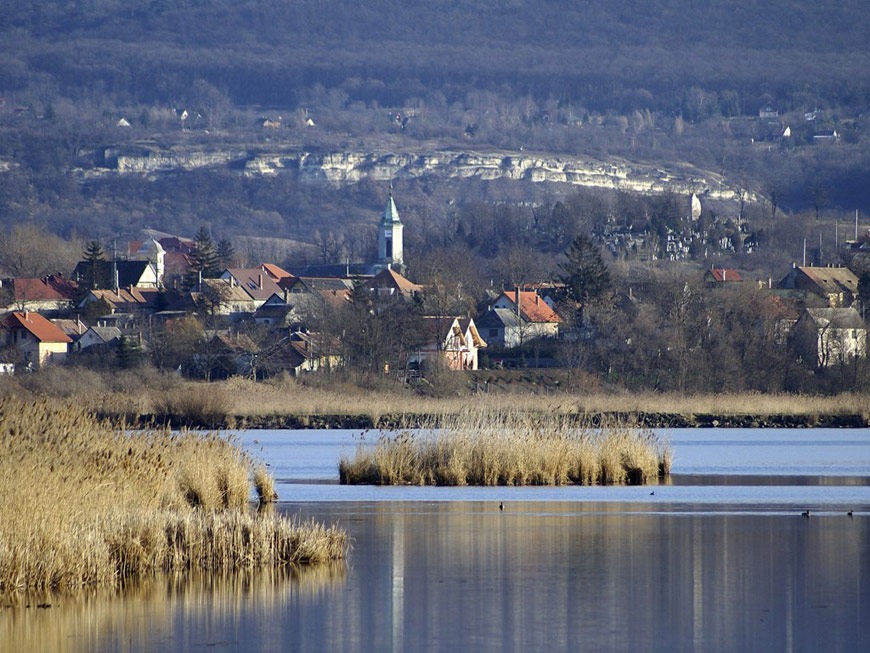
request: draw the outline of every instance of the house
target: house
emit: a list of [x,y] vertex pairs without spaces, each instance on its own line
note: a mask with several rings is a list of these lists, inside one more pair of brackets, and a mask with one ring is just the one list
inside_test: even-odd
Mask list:
[[79,318],[75,319],[59,318],[57,319],[51,319],[50,321],[74,341],[82,335],[88,330],[89,326]]
[[72,351],[79,352],[95,346],[106,348],[120,341],[122,334],[121,330],[116,326],[92,326],[83,334],[78,338],[72,346]]
[[339,366],[342,358],[336,353],[339,349],[338,343],[320,333],[310,333],[296,332],[291,335],[289,339],[290,348],[286,354],[287,368],[295,375],[323,369],[330,369]]
[[5,331],[5,344],[16,348],[20,351],[27,366],[37,369],[45,365],[62,361],[66,358],[71,338],[64,333],[47,319],[38,313],[15,311],[4,318],[0,325]]
[[832,143],[840,141],[840,134],[835,130],[833,130],[829,132],[824,132],[817,134],[813,135],[813,142],[816,143],[828,142]]
[[810,308],[804,310],[792,329],[792,337],[796,350],[804,361],[811,363],[818,367],[827,367],[831,365],[844,363],[855,358],[863,358],[867,356],[867,328],[857,311],[853,308]]
[[771,105],[764,105],[759,111],[759,119],[774,119],[778,118],[779,114],[777,109]]
[[[83,283],[86,279],[93,278],[114,280],[113,287],[157,288],[161,284],[162,273],[158,271],[157,264],[147,260],[119,260],[117,261],[96,261],[92,263],[87,261],[80,261],[73,272],[73,279],[78,283]],[[92,270],[90,266],[95,266],[97,270]]]
[[0,302],[7,311],[14,310],[32,312],[39,312],[62,311],[71,307],[79,288],[76,283],[59,275],[50,275],[42,278],[12,278],[0,280]]
[[[274,294],[281,295],[283,291],[277,282],[293,276],[274,265],[269,269],[264,265],[256,268],[229,268],[223,272],[219,278],[235,288],[241,288],[255,304],[253,311],[260,307]],[[278,271],[286,275],[275,278]]]
[[105,302],[109,308],[107,315],[119,313],[134,314],[148,314],[162,310],[174,302],[178,301],[179,295],[176,291],[165,291],[154,287],[146,288],[132,286],[115,290],[100,289],[92,290],[78,303],[78,308],[84,308],[91,304],[101,301]]
[[465,358],[464,365],[465,369],[475,370],[479,370],[479,351],[487,347],[487,343],[480,335],[477,327],[473,319],[469,318],[460,318],[459,323],[460,329],[465,339],[468,352]]
[[823,299],[829,307],[835,308],[851,306],[858,294],[858,278],[849,268],[839,267],[821,267],[793,266],[792,270],[782,279],[778,285],[781,289],[797,290],[813,294]]
[[557,338],[563,321],[548,303],[537,292],[516,290],[502,292],[478,321],[478,326],[489,344],[508,348],[520,346],[538,338]]
[[375,300],[379,300],[391,298],[412,298],[419,295],[422,291],[423,287],[410,281],[393,269],[385,268],[372,278],[364,282],[364,288],[372,295]]
[[712,267],[705,272],[703,279],[704,283],[711,286],[720,284],[742,282],[743,280],[739,272],[735,269],[719,268]]
[[479,335],[473,319],[448,316],[428,316],[423,318],[424,344],[409,356],[409,366],[418,369],[430,361],[440,358],[450,370],[478,370],[478,350],[487,346]]
[[[251,293],[255,292],[261,297],[260,287],[256,290],[244,288],[233,278],[228,279],[204,279],[197,289],[189,293],[189,298],[193,305],[194,310],[216,315],[228,316],[234,318],[252,314],[265,303],[265,299],[253,298]],[[270,284],[274,285],[274,281],[268,280]]]

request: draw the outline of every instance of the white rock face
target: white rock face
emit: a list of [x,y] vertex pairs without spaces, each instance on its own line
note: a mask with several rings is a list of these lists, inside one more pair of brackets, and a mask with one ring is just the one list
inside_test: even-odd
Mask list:
[[[734,200],[738,198],[738,188],[731,186],[719,175],[686,165],[679,165],[667,170],[648,165],[616,159],[605,161],[590,158],[499,151],[483,152],[441,151],[419,152],[282,152],[264,153],[241,150],[188,151],[180,148],[143,152],[117,153],[116,165],[110,167],[114,172],[147,174],[212,167],[230,167],[247,176],[291,174],[306,182],[341,185],[355,183],[365,179],[380,181],[414,178],[504,180],[558,183],[591,187],[619,189],[644,193],[676,192],[682,194],[703,194],[712,199]],[[745,198],[751,201],[756,197],[749,192]]]

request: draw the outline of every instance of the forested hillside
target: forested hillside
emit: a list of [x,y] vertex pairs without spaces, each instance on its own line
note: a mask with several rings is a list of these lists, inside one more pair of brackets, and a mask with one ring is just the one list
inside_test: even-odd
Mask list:
[[[55,232],[109,238],[148,226],[190,235],[203,223],[226,235],[281,236],[313,242],[321,251],[363,256],[371,247],[371,233],[362,228],[383,202],[384,188],[367,182],[339,187],[310,187],[286,178],[242,178],[227,169],[132,177],[94,176],[90,168],[110,147],[142,144],[212,151],[234,147],[265,152],[277,147],[325,151],[408,150],[529,151],[642,161],[659,166],[683,161],[722,175],[766,199],[754,212],[776,221],[777,209],[804,210],[828,220],[870,207],[870,38],[870,11],[858,0],[807,3],[800,0],[697,2],[691,0],[623,1],[434,0],[424,3],[389,0],[256,0],[111,0],[41,1],[7,0],[0,7],[0,226],[35,220]],[[414,231],[408,230],[412,248],[443,241],[474,207],[508,204],[522,207],[521,227],[544,252],[552,248],[553,234],[540,235],[540,216],[572,190],[551,185],[415,180],[397,184]],[[594,221],[594,216],[577,214],[567,235]],[[495,250],[524,236],[499,232]],[[616,208],[626,203],[612,197],[601,201]]]

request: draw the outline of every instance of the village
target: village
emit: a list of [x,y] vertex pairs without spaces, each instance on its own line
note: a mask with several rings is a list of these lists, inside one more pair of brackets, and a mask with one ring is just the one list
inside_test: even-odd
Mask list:
[[[238,375],[258,379],[285,372],[295,376],[350,367],[406,384],[424,382],[427,376],[462,370],[579,367],[584,357],[575,353],[594,344],[625,349],[632,337],[618,343],[593,315],[597,303],[568,291],[564,277],[490,288],[476,306],[444,299],[445,289],[416,284],[404,276],[403,225],[391,191],[378,226],[378,258],[375,263],[311,264],[286,269],[269,262],[246,268],[232,267],[225,242],[218,247],[204,230],[195,239],[150,233],[145,239],[128,243],[124,255],[108,258],[98,243],[92,242],[71,276],[2,279],[4,348],[0,370],[7,374],[36,371],[46,366],[77,362],[106,369],[135,367],[146,362],[191,378],[213,380]],[[866,290],[850,267],[795,265],[776,282],[746,280],[738,269],[708,267],[697,285],[703,291],[752,287],[764,305],[755,328],[772,334],[769,346],[782,349],[808,369],[823,369],[867,358],[867,327],[864,319]],[[645,301],[641,291],[617,286],[610,288],[607,303],[622,323],[636,321]],[[870,249],[870,235],[843,243],[843,255],[859,268]],[[689,208],[697,210],[697,198],[692,196]],[[601,249],[612,249],[612,238]]]

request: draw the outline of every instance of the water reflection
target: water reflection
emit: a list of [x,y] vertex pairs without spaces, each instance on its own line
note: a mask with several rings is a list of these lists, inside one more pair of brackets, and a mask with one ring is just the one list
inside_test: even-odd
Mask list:
[[509,648],[524,650],[576,647],[628,650],[737,649],[750,647],[757,649],[851,649],[870,636],[870,574],[867,567],[868,519],[849,520],[844,513],[807,520],[797,514],[776,516],[751,513],[645,513],[643,507],[608,504],[582,507],[563,503],[510,504],[502,514],[495,504],[448,503],[444,504],[371,504],[367,506],[318,506],[317,516],[343,519],[358,540],[348,581],[350,592],[339,597],[332,613],[343,617],[328,624],[331,641],[343,650],[415,650],[436,645],[438,649]]
[[342,562],[309,567],[289,567],[231,574],[208,575],[197,572],[163,574],[130,584],[118,590],[94,589],[61,594],[31,593],[4,596],[0,606],[0,650],[23,651],[164,650],[187,650],[192,647],[211,646],[243,648],[248,641],[257,649],[258,633],[250,627],[257,616],[290,609],[302,602],[321,600],[332,591],[343,586],[346,579],[346,564]]
[[870,508],[866,492],[851,519],[843,506],[828,506],[824,514],[801,518],[799,510],[738,505],[547,501],[509,501],[501,512],[496,501],[310,503],[278,505],[281,511],[341,524],[353,538],[354,546],[345,564],[214,578],[200,575],[163,576],[126,588],[115,596],[99,593],[70,597],[22,596],[21,605],[51,602],[51,608],[7,608],[0,610],[0,649],[19,651],[183,651],[199,648],[256,651],[315,650],[537,650],[579,648],[595,650],[858,650],[870,637]]

